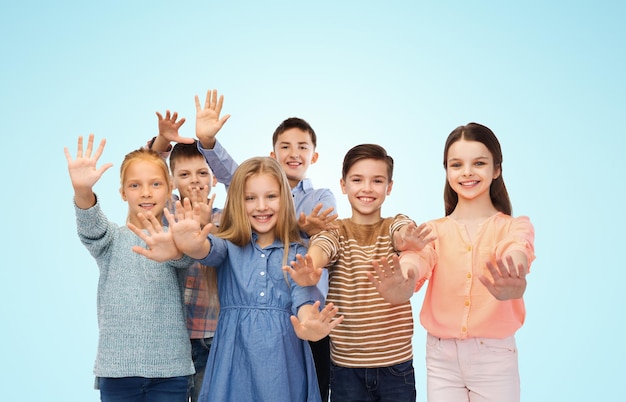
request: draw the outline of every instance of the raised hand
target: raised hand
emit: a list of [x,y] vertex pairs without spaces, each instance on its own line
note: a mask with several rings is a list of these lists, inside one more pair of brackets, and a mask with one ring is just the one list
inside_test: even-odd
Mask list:
[[190,198],[192,209],[198,209],[198,215],[194,215],[194,217],[199,219],[199,222],[203,228],[207,223],[212,223],[213,206],[216,194],[212,194],[210,198],[207,199],[210,189],[209,185],[200,188],[196,187],[189,189]]
[[308,254],[303,257],[302,255],[296,253],[296,260],[291,262],[289,266],[284,266],[282,270],[288,272],[296,283],[301,286],[313,286],[317,285],[323,272],[323,268],[319,267],[318,268],[314,267],[314,263],[312,257]]
[[171,233],[164,230],[158,219],[154,215],[150,210],[145,214],[140,212],[137,215],[147,233],[142,230],[130,222],[127,222],[127,227],[146,243],[146,247],[135,246],[131,247],[134,252],[155,261],[161,262],[178,259],[182,258],[183,254],[178,249],[175,244]]
[[326,336],[338,325],[342,322],[344,317],[340,316],[333,320],[339,310],[331,303],[326,306],[319,312],[320,301],[316,301],[313,305],[305,305],[301,307],[298,313],[298,317],[292,315],[290,318],[296,334],[300,339],[314,341],[318,341]]
[[481,282],[497,300],[506,300],[517,299],[523,297],[527,284],[526,276],[528,272],[527,265],[520,263],[516,265],[513,260],[510,255],[505,258],[506,262],[501,259],[496,260],[497,267],[490,262],[486,263],[488,269],[491,274],[493,281],[483,274],[478,278]]
[[394,245],[397,250],[404,251],[420,251],[429,243],[436,239],[436,236],[428,236],[433,230],[424,223],[417,226],[412,222],[394,233]]
[[182,201],[176,201],[175,210],[175,215],[172,215],[167,209],[163,210],[167,220],[175,243],[179,250],[193,258],[197,259],[201,259],[207,256],[210,250],[210,243],[207,237],[213,227],[212,223],[208,223],[203,228],[200,223],[200,212],[199,208],[192,208],[190,199],[186,198]]
[[389,264],[388,260],[384,257],[377,261],[375,259],[372,263],[376,276],[370,272],[366,273],[369,279],[385,300],[391,304],[398,304],[403,303],[409,300],[413,293],[416,285],[415,271],[412,268],[407,270],[406,278],[401,267],[398,255],[392,255],[392,264]]
[[337,218],[339,214],[333,214],[334,208],[332,207],[328,208],[320,213],[323,206],[321,203],[316,205],[308,216],[301,212],[298,221],[299,230],[307,234],[308,236],[312,236],[324,230],[336,228],[336,224],[334,222]]
[[83,137],[79,135],[76,158],[73,159],[67,147],[64,148],[65,157],[68,163],[68,169],[70,177],[75,193],[75,202],[78,207],[82,209],[87,209],[95,204],[95,196],[92,189],[95,184],[102,176],[104,172],[112,166],[112,163],[106,163],[97,169],[97,163],[105,147],[106,140],[102,139],[97,149],[93,153],[94,135],[90,134],[88,139],[87,148],[83,151]]
[[159,131],[158,135],[167,141],[168,145],[171,142],[191,144],[194,142],[194,138],[187,138],[179,136],[179,129],[184,123],[186,121],[184,117],[177,121],[178,117],[177,111],[170,114],[170,110],[166,110],[165,117],[163,117],[159,112],[155,112],[158,118],[158,127]]
[[217,89],[207,91],[204,108],[201,107],[199,97],[195,95],[196,115],[196,135],[203,148],[210,149],[214,148],[216,135],[230,117],[230,115],[226,115],[220,118],[224,98],[222,94],[218,97]]

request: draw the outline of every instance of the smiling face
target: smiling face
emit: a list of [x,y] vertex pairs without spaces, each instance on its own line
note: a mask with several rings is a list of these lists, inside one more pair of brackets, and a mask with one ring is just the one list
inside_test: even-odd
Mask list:
[[459,203],[478,200],[491,203],[490,193],[489,192],[492,181],[498,177],[500,173],[500,169],[495,166],[492,154],[484,144],[480,142],[461,139],[453,143],[448,149],[447,158],[446,176],[449,184],[453,191],[458,195]]
[[190,157],[179,157],[173,165],[172,174],[174,187],[178,189],[181,199],[191,197],[191,193],[192,189],[198,189],[206,187],[208,190],[208,194],[210,194],[211,188],[214,187],[216,182],[208,165],[202,155],[198,153],[198,156]]
[[278,135],[277,140],[274,146],[274,151],[270,153],[270,156],[278,161],[285,172],[291,187],[295,187],[298,183],[306,177],[306,173],[310,165],[317,161],[318,156],[311,138],[311,134],[299,128],[290,128]]
[[160,222],[163,211],[167,202],[171,196],[171,191],[168,180],[162,167],[151,161],[138,159],[130,163],[125,170],[120,191],[123,200],[127,202],[129,210],[128,221],[139,227],[143,227],[137,216],[139,212],[145,213],[151,211]]
[[246,181],[244,187],[244,197],[246,212],[252,228],[258,235],[257,242],[262,248],[273,243],[276,236],[275,230],[279,215],[281,202],[280,201],[280,187],[278,181],[269,174],[261,173],[250,176]]
[[355,223],[364,224],[369,224],[379,222],[381,215],[381,207],[386,197],[391,192],[393,181],[389,180],[388,173],[388,164],[381,160],[367,158],[357,161],[350,167],[345,176],[340,182],[343,193],[347,195],[352,209],[352,219]]

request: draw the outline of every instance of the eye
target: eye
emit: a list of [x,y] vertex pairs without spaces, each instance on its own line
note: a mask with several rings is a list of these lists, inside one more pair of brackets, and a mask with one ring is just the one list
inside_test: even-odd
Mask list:
[[188,177],[188,174],[186,173],[180,173],[179,176],[179,178],[184,178]]
[[256,200],[255,199],[255,197],[253,196],[246,196],[245,195],[244,200],[249,202],[250,201]]
[[274,199],[278,198],[278,195],[276,194],[270,194],[266,197],[269,199]]
[[164,184],[161,182],[155,182],[151,185],[156,188],[156,187],[160,187]]
[[474,164],[477,166],[485,166],[486,164],[486,163],[482,161],[478,161]]
[[138,184],[136,183],[131,183],[127,185],[129,186],[128,187],[132,189],[138,188]]
[[199,175],[203,177],[207,176],[209,175],[208,171],[202,171],[198,173],[200,174]]
[[378,184],[380,184],[384,183],[384,180],[382,179],[375,179],[374,182]]
[[462,165],[460,163],[456,162],[454,163],[452,163],[448,165],[449,167],[454,168],[458,168]]

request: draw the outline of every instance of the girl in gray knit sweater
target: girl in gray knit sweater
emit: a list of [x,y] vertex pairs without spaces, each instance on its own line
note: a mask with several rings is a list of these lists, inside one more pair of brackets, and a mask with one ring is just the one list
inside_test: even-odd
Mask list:
[[[83,138],[79,137],[77,155],[73,159],[66,147],[65,152],[73,188],[79,238],[96,260],[100,273],[97,298],[99,340],[94,372],[102,401],[186,401],[190,377],[194,372],[182,298],[182,279],[193,260],[179,253],[170,262],[171,255],[165,259],[158,251],[167,251],[167,245],[173,244],[170,234],[164,229],[155,234],[152,225],[143,223],[142,216],[149,211],[152,218],[160,220],[172,189],[168,167],[157,153],[143,148],[127,154],[121,166],[121,196],[129,205],[127,226],[119,226],[109,221],[102,212],[93,187],[112,163],[96,166],[105,146],[104,139],[94,152],[94,134],[88,138],[87,148],[83,151]],[[128,228],[149,231],[157,251],[151,256],[155,261],[144,258],[132,251],[134,247],[145,248],[146,244]]]

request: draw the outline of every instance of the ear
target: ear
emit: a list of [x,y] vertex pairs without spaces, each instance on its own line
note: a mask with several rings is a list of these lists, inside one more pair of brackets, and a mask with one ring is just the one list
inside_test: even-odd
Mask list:
[[393,180],[391,180],[388,185],[387,188],[386,196],[390,195],[392,188],[393,184]]
[[496,178],[500,177],[501,173],[501,168],[499,165],[496,170],[495,168],[493,179],[493,180],[498,179]]
[[340,180],[340,186],[343,194],[344,194],[348,193],[346,192],[345,181],[342,177]]
[[319,156],[317,152],[314,152],[312,156],[310,164],[314,164],[318,160],[318,156]]
[[123,187],[120,187],[119,191],[122,199],[124,200],[122,201],[127,201],[127,198],[125,193]]
[[212,187],[216,187],[218,183],[218,181],[215,175],[212,175]]
[[269,156],[274,159],[277,160],[277,159],[276,155],[274,151],[271,151]]

